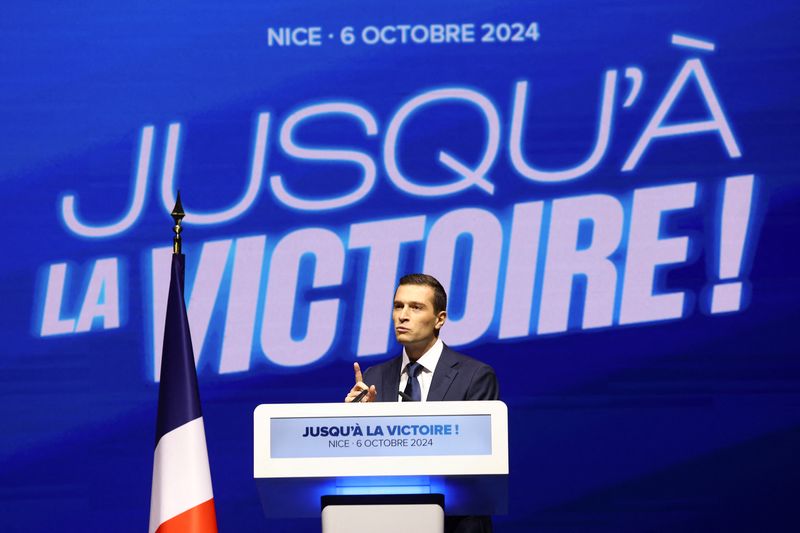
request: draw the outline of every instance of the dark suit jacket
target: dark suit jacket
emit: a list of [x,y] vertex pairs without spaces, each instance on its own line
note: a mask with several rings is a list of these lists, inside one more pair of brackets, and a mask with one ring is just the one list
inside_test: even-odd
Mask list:
[[[490,366],[451,349],[445,345],[433,376],[426,401],[497,400],[499,391],[496,375]],[[377,401],[384,402],[398,401],[398,397],[402,360],[402,355],[366,369],[363,378],[366,385],[375,385],[377,389]]]

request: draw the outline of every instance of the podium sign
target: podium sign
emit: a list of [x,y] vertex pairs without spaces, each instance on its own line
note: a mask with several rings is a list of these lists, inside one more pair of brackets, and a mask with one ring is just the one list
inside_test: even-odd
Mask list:
[[450,415],[444,416],[418,415],[414,416],[395,416],[316,418],[270,418],[270,457],[277,458],[345,457],[388,456],[444,456],[491,455],[491,415]]
[[505,484],[508,472],[508,434],[506,405],[499,401],[469,401],[465,402],[413,402],[346,404],[297,404],[259,405],[254,412],[254,472],[267,514],[274,516],[312,516],[319,513],[319,498],[324,495],[445,493],[447,512],[462,508],[470,514],[489,514],[502,512],[505,491],[498,483]]

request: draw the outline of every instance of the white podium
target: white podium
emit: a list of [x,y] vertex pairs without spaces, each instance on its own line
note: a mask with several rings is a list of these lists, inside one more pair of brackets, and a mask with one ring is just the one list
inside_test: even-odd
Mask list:
[[[386,532],[410,519],[430,520],[416,531],[436,531],[434,524],[441,523],[444,511],[451,515],[482,515],[505,514],[507,510],[508,442],[507,406],[499,401],[471,401],[467,402],[422,402],[337,404],[260,404],[254,411],[254,475],[266,517],[306,517],[322,515],[324,531],[334,533],[341,524],[364,523],[364,513],[371,513],[380,526],[374,529]],[[360,518],[354,523],[352,512]],[[401,529],[409,531],[406,522]]]

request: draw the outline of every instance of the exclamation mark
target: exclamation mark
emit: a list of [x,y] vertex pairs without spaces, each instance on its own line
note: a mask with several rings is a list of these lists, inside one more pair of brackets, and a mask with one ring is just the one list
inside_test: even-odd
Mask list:
[[740,277],[741,273],[743,254],[751,212],[754,174],[726,178],[723,194],[720,227],[718,277],[721,282],[713,286],[711,301],[711,313],[724,313],[740,310],[742,298],[742,281],[728,281],[735,280]]
[[457,424],[455,424],[455,432],[457,436],[459,433],[459,425]]

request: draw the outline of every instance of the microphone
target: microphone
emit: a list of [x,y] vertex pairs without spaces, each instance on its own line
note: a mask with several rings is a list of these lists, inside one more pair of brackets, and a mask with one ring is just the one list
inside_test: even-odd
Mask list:
[[354,398],[351,403],[358,403],[368,394],[369,390],[369,388],[362,390],[359,394],[359,395]]
[[[370,389],[365,389],[359,393],[359,395],[354,398],[351,403],[359,403],[368,393]],[[403,391],[398,390],[398,395],[405,401],[414,401],[411,397]]]

